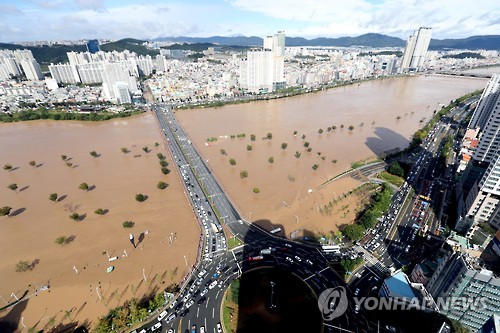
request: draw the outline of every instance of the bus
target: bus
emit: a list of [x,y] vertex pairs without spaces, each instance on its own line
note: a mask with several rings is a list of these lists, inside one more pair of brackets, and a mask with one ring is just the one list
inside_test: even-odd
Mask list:
[[219,232],[219,228],[215,225],[216,224],[212,222],[211,225],[214,232],[217,233]]
[[270,231],[271,234],[275,234],[281,231],[282,229],[278,227],[279,228],[276,228]]
[[340,253],[340,246],[338,245],[323,245],[322,248],[323,252],[328,253]]

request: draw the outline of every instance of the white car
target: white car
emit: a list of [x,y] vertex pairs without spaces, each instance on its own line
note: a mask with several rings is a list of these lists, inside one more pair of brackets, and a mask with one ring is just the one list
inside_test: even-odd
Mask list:
[[291,263],[293,263],[293,259],[289,258],[291,257],[286,257],[286,260]]
[[208,289],[206,288],[201,292],[200,296],[204,296],[208,293]]
[[220,333],[222,332],[222,327],[220,321],[219,324],[218,322],[216,326],[217,328],[217,332]]
[[202,326],[200,328],[200,333],[205,333],[206,331],[205,332],[205,328],[206,327]]
[[159,322],[164,318],[166,317],[167,313],[167,312],[165,309],[164,311],[160,313],[160,314],[157,318],[157,319]]
[[190,307],[194,304],[194,300],[192,299],[190,300],[189,301],[186,305],[186,309]]
[[153,326],[151,327],[151,331],[153,332],[157,330],[161,329],[162,325],[162,324],[163,323],[159,322],[157,323]]
[[214,281],[210,283],[209,288],[209,289],[213,289],[217,284],[217,281]]
[[357,303],[355,306],[355,313],[358,314],[360,309],[359,305]]
[[299,262],[303,261],[302,260],[299,256],[295,256],[295,259]]
[[306,259],[306,263],[312,266],[313,265],[312,261],[311,261],[308,259]]

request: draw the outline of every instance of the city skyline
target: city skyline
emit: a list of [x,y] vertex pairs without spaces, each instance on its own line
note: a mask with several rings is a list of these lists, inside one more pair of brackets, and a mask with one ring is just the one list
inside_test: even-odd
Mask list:
[[150,39],[159,37],[180,36],[206,37],[215,35],[228,36],[242,35],[264,36],[283,29],[288,35],[307,38],[324,37],[356,36],[368,33],[379,33],[406,39],[417,27],[424,26],[432,27],[436,39],[468,37],[474,35],[494,34],[500,32],[500,11],[494,0],[485,0],[480,6],[466,1],[442,1],[438,4],[422,1],[361,0],[332,4],[326,1],[316,0],[306,6],[296,0],[288,1],[280,0],[270,3],[259,0],[248,2],[237,0],[213,0],[208,3],[200,0],[192,0],[186,3],[179,1],[161,1],[150,3],[130,0],[122,1],[108,0],[75,1],[55,0],[18,1],[6,0],[0,6],[0,42],[22,42],[40,40],[66,40],[103,38],[116,39],[127,37]]

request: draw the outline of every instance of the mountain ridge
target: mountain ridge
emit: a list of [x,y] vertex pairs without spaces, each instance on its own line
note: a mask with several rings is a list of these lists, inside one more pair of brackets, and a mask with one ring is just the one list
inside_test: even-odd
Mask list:
[[[356,46],[379,47],[404,47],[406,42],[401,38],[375,33],[369,33],[354,37],[347,36],[338,38],[322,37],[308,39],[301,37],[286,37],[285,46],[332,46],[343,47]],[[465,38],[453,39],[432,39],[429,47],[431,50],[454,49],[468,49],[475,50],[479,49],[494,50],[500,50],[500,35],[479,35]],[[226,45],[253,46],[258,47],[262,46],[263,39],[256,36],[229,36],[193,37],[181,36],[176,37],[160,37],[151,40],[154,41],[163,41],[195,43],[210,43],[222,45]]]

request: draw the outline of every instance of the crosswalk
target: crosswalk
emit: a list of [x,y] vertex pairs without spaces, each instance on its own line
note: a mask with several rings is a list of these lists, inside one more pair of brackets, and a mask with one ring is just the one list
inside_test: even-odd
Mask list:
[[369,252],[364,249],[363,247],[356,245],[355,245],[354,249],[359,252],[361,252],[360,251],[364,253],[364,259],[371,265],[367,267],[369,267],[377,271],[384,276],[386,275],[390,275],[391,272],[390,272],[389,268],[385,267],[382,263]]

